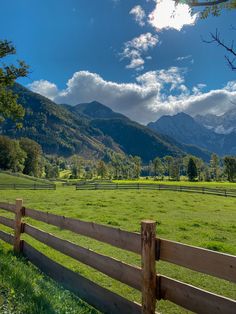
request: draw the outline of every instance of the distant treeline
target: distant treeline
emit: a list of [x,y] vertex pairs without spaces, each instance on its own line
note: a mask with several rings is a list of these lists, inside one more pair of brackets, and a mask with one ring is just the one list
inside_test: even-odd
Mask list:
[[157,157],[147,165],[143,165],[140,157],[136,156],[126,156],[112,151],[107,153],[103,160],[89,160],[78,155],[74,155],[68,158],[53,156],[47,156],[43,155],[41,146],[33,140],[26,138],[21,138],[17,140],[4,136],[0,136],[0,169],[15,172],[19,172],[39,178],[44,177],[50,179],[57,179],[61,171],[64,171],[64,179],[92,179],[98,177],[104,179],[135,179],[141,176],[151,177],[158,180],[164,180],[167,176],[168,180],[179,181],[181,176],[185,176],[191,181],[221,181],[226,180],[233,182],[236,178],[236,157],[232,156],[226,156],[220,159],[216,154],[212,154],[210,163],[206,163],[200,158],[191,155],[187,155],[183,157],[166,156],[162,158]]
[[[180,181],[181,176],[185,176],[191,181],[223,181],[227,180],[233,182],[236,178],[236,157],[232,156],[225,156],[223,159],[218,157],[216,154],[212,154],[210,163],[206,163],[201,159],[191,155],[187,155],[183,157],[178,157],[166,156],[163,158],[156,157],[154,160],[150,161],[149,165],[143,165],[140,157],[136,156],[126,156],[118,154],[110,154],[109,159],[107,160],[89,161],[75,155],[63,162],[63,167],[70,170],[65,177],[69,179],[92,179],[97,177],[104,179],[136,179],[141,176],[148,177],[158,180],[163,180],[167,178],[174,181]],[[60,167],[62,166],[61,162]]]

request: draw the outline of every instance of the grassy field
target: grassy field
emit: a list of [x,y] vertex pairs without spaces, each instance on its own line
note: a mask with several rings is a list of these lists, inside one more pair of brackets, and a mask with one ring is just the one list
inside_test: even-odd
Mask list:
[[114,182],[119,183],[139,183],[158,184],[170,185],[185,186],[192,186],[205,187],[212,188],[231,189],[236,189],[236,183],[226,182],[190,182],[186,180],[177,181],[173,181],[165,180],[164,181],[149,179],[141,179],[137,180],[114,180]]
[[[93,221],[131,231],[140,232],[140,220],[145,219],[152,219],[157,221],[157,232],[160,237],[206,248],[236,255],[236,223],[235,208],[236,202],[234,198],[226,198],[218,196],[193,194],[164,191],[75,191],[74,187],[59,188],[55,191],[0,191],[0,201],[9,201],[13,203],[16,197],[24,198],[25,206],[87,221]],[[135,290],[124,285],[45,246],[25,236],[29,242],[49,256],[71,269],[104,286],[132,300],[140,302],[140,294]],[[160,273],[196,286],[231,298],[236,299],[236,285],[205,275],[163,262],[159,262],[156,267]],[[30,220],[30,223],[44,230],[55,234],[60,237],[107,255],[112,256],[130,264],[140,265],[140,260],[137,255],[120,250],[93,240],[76,235],[68,231],[64,231],[52,226]],[[158,310],[163,313],[188,313],[187,311],[168,302],[162,301],[158,303]],[[1,226],[2,229],[8,229]]]
[[41,273],[33,266],[22,258],[17,257],[13,255],[10,249],[0,247],[0,253],[0,313],[11,314],[57,314],[94,314],[99,313],[77,298],[71,293],[61,288],[53,281]]
[[7,173],[1,172],[0,173],[0,184],[46,184],[50,183],[49,181],[40,179],[36,179],[32,177],[32,178],[28,176],[20,175],[12,175]]

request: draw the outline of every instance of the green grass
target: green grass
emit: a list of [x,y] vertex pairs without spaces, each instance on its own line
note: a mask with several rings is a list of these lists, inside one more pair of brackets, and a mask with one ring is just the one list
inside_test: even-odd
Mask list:
[[[93,221],[131,231],[140,232],[140,223],[142,219],[152,219],[157,221],[157,233],[159,237],[236,255],[236,236],[235,199],[209,195],[182,193],[167,191],[95,191],[75,191],[75,187],[67,187],[52,191],[0,191],[0,201],[7,201],[14,202],[15,198],[23,197],[25,206],[87,221]],[[58,262],[107,288],[112,290],[132,300],[140,302],[140,293],[82,264],[51,249],[28,237],[24,236],[28,241],[45,254]],[[236,286],[226,281],[218,279],[163,262],[157,262],[157,268],[160,273],[207,290],[232,298],[236,300]],[[29,219],[30,223],[46,231],[98,252],[114,257],[131,264],[140,265],[140,259],[138,255],[126,252],[87,238]],[[187,311],[168,302],[160,301],[157,309],[163,313],[188,313]]]
[[96,314],[98,312],[80,300],[71,293],[63,289],[52,280],[38,271],[36,268],[22,258],[17,257],[13,255],[8,246],[8,250],[5,246],[0,248],[0,313],[9,314],[69,314]]
[[182,179],[181,181],[172,181],[166,180],[162,181],[160,180],[146,179],[142,178],[138,180],[114,180],[114,182],[119,183],[146,183],[170,185],[185,186],[193,186],[204,187],[213,188],[232,189],[236,189],[236,183],[226,182],[197,182],[199,181],[194,182],[190,182],[186,180]]
[[46,184],[50,183],[49,181],[41,179],[38,179],[33,177],[27,176],[20,174],[14,174],[12,175],[8,173],[0,172],[0,184]]

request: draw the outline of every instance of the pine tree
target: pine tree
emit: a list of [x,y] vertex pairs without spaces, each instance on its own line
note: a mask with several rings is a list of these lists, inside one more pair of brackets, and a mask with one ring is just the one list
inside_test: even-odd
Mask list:
[[197,167],[193,158],[190,158],[189,161],[187,170],[187,174],[189,179],[189,181],[194,181],[195,179],[198,175]]

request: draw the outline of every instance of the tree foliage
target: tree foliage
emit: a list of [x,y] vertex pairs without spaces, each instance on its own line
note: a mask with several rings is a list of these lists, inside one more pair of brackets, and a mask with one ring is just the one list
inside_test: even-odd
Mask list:
[[0,168],[4,170],[10,170],[14,172],[22,171],[24,168],[24,164],[26,156],[26,153],[21,148],[18,141],[14,140],[12,140],[9,138],[5,136],[0,136]]
[[[11,118],[16,121],[24,116],[24,110],[22,106],[17,103],[17,96],[13,93],[11,89],[10,89],[18,78],[22,77],[26,77],[28,73],[28,67],[23,61],[19,60],[17,66],[13,65],[7,65],[3,62],[0,68],[0,122],[7,118]],[[0,41],[0,60],[4,60],[7,56],[16,54],[16,50],[12,43],[8,41]]]
[[190,158],[188,164],[187,173],[189,180],[190,181],[194,181],[198,175],[197,168],[196,164],[193,158]]
[[236,178],[236,157],[232,156],[227,156],[224,158],[225,172],[226,174],[229,182],[234,182],[234,181]]
[[21,138],[19,142],[20,143],[20,147],[23,149],[26,154],[26,158],[25,159],[23,173],[29,175],[37,177],[40,177],[42,173],[42,164],[41,159],[42,161],[42,150],[40,145],[34,141],[30,139],[26,138]]
[[192,10],[198,8],[202,8],[201,16],[202,18],[206,18],[211,14],[214,16],[219,16],[222,10],[227,9],[227,10],[231,10],[236,8],[236,0],[210,0],[202,0],[204,1],[198,0],[175,0],[176,4],[177,4],[181,3],[188,4]]

